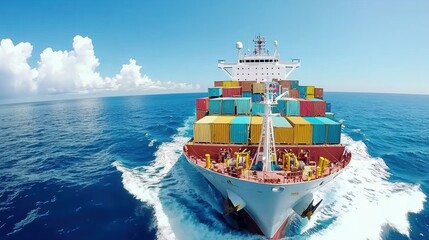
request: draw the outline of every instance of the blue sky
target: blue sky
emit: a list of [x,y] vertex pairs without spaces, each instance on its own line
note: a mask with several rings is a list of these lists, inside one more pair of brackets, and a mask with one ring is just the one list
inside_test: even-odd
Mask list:
[[[217,59],[236,60],[235,41],[242,41],[245,48],[252,48],[251,40],[259,32],[268,39],[268,48],[272,49],[272,40],[278,40],[281,59],[300,58],[303,66],[292,74],[291,78],[298,79],[304,84],[324,87],[328,91],[385,92],[429,94],[429,1],[423,1],[262,1],[64,1],[17,1],[3,2],[0,11],[0,39],[11,39],[14,47],[21,42],[28,42],[31,46],[31,57],[26,59],[30,68],[35,68],[39,79],[42,74],[40,69],[41,53],[48,48],[52,48],[52,55],[59,51],[78,52],[72,45],[74,41],[93,45],[93,54],[87,54],[91,58],[89,68],[100,76],[100,81],[111,80],[115,83],[140,71],[140,81],[158,86],[158,91],[173,91],[174,83],[190,84],[182,88],[183,91],[203,91],[215,80],[228,79],[217,67]],[[44,80],[45,92],[41,86],[35,86],[39,94],[59,94],[73,92],[73,88],[60,88],[53,77]],[[0,82],[8,81],[12,66],[0,61]],[[86,94],[92,94],[81,86],[89,86],[83,82],[78,88]],[[45,72],[55,68],[52,60],[47,66]],[[5,89],[12,84],[0,84]],[[169,88],[162,84],[170,81]],[[83,67],[77,67],[72,71],[78,71]],[[83,39],[74,39],[79,34]],[[60,59],[68,59],[69,55]],[[24,90],[18,92],[23,95]]]

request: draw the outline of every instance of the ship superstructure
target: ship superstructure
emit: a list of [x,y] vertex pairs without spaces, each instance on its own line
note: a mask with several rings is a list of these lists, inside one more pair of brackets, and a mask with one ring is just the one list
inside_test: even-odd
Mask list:
[[300,66],[299,59],[288,62],[280,62],[277,50],[278,42],[274,41],[275,51],[271,56],[265,48],[265,38],[259,35],[254,39],[255,47],[253,52],[241,54],[242,44],[237,41],[238,59],[237,63],[227,63],[219,61],[218,66],[228,74],[232,80],[215,82],[215,87],[209,89],[207,98],[197,99],[197,120],[194,124],[194,138],[184,146],[184,153],[190,164],[196,168],[224,197],[224,215],[228,222],[234,227],[247,229],[264,235],[269,238],[280,238],[284,234],[284,230],[293,213],[310,219],[322,200],[318,199],[314,202],[313,193],[336,177],[350,163],[351,155],[340,142],[341,124],[335,120],[328,104],[323,99],[323,89],[312,86],[300,86],[298,81],[285,80],[293,70]]

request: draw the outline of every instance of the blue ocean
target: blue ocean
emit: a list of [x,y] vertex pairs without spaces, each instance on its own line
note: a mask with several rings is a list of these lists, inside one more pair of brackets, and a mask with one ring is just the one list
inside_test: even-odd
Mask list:
[[[221,197],[187,163],[181,152],[182,147],[191,137],[195,111],[195,98],[205,96],[204,93],[99,98],[0,105],[0,239],[263,239],[259,236],[234,230],[227,225],[222,217],[223,209]],[[310,221],[296,217],[288,227],[286,239],[429,239],[429,127],[429,96],[417,95],[355,93],[328,93],[324,97],[331,103],[335,118],[343,123],[342,142],[352,151],[353,157],[350,166],[337,178],[318,192],[315,197],[324,200],[321,206]]]

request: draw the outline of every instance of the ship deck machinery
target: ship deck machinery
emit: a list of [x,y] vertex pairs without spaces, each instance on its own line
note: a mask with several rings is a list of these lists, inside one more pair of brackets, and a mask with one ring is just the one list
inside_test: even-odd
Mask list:
[[[275,41],[276,52],[270,56],[265,48],[265,39],[259,35],[255,40],[255,49],[252,54],[241,55],[242,45],[239,41],[236,45],[239,51],[238,61],[234,64],[221,61],[217,65],[233,79],[240,81],[255,80],[265,83],[264,103],[264,109],[261,136],[258,144],[224,144],[188,142],[183,148],[184,153],[189,163],[197,169],[222,195],[225,200],[225,218],[232,216],[245,219],[234,224],[238,227],[246,227],[250,230],[264,235],[269,238],[281,238],[289,219],[294,212],[300,216],[310,218],[322,200],[313,205],[313,193],[336,177],[350,163],[351,155],[342,144],[302,145],[283,145],[275,144],[272,118],[279,115],[272,112],[272,106],[277,105],[277,100],[288,94],[288,90],[280,96],[274,98],[269,86],[274,76],[286,77],[295,69],[300,66],[299,60],[286,63],[278,62],[277,41]],[[232,68],[232,74],[225,69]]]

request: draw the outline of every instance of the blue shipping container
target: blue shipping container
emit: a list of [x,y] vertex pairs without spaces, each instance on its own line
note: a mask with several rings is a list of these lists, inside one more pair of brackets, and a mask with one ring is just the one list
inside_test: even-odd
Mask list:
[[213,88],[208,88],[208,96],[211,97],[220,97],[222,94],[222,88],[218,87],[211,87]]
[[222,100],[221,98],[217,98],[215,99],[210,99],[209,102],[209,112],[210,116],[212,114],[220,114],[221,112],[221,106]]
[[317,119],[325,124],[327,131],[327,143],[330,144],[338,144],[340,143],[341,133],[341,124],[333,120],[326,117],[316,117],[316,119]]
[[285,98],[283,99],[279,99],[277,107],[278,107],[279,113],[281,113],[281,115],[288,116],[299,116],[300,114],[300,102],[295,99],[289,98]]
[[250,97],[251,98],[252,97],[252,93],[249,91],[243,91],[242,94],[243,97]]
[[299,83],[299,81],[297,80],[291,80],[291,89],[298,89]]
[[235,99],[233,98],[222,98],[221,109],[221,114],[224,115],[235,115]]
[[252,103],[252,115],[258,115],[258,113],[263,114],[264,112],[264,104],[260,103]]
[[325,123],[321,121],[314,117],[304,117],[305,120],[311,123],[312,127],[312,143],[315,144],[322,144],[326,143],[326,128]]
[[262,98],[263,94],[259,93],[255,93],[253,94],[252,95],[252,102],[257,102],[255,103],[260,102],[262,101]]
[[331,103],[328,103],[327,101],[326,106],[326,112],[331,112]]
[[306,98],[307,86],[299,86],[298,89],[300,98]]
[[237,113],[238,114],[243,114],[247,115],[250,114],[251,110],[251,98],[249,97],[242,97],[240,98],[235,98],[235,102]]
[[237,116],[231,121],[230,126],[230,142],[233,143],[240,144],[244,144],[248,142],[249,135],[249,131],[250,117],[244,116]]

